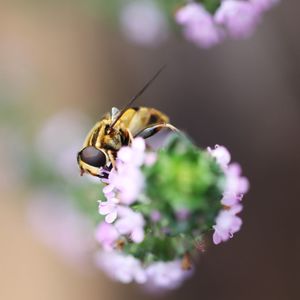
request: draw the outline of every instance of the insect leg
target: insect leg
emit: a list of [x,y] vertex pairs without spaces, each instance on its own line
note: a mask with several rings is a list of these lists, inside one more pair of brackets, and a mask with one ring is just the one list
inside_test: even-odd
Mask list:
[[80,168],[80,176],[83,176],[84,174],[84,169],[82,168]]
[[130,130],[127,129],[127,131],[129,139],[129,143],[131,144],[133,140],[133,136]]
[[107,153],[111,163],[114,169],[116,168],[116,163],[115,158],[112,151],[110,150],[109,149]]
[[179,132],[179,130],[175,127],[172,125],[168,123],[161,123],[163,124],[159,124],[153,125],[144,129],[137,134],[136,136],[137,136],[141,137],[145,139],[152,136],[153,135],[158,132],[162,129],[164,128],[168,128],[173,131],[175,132]]

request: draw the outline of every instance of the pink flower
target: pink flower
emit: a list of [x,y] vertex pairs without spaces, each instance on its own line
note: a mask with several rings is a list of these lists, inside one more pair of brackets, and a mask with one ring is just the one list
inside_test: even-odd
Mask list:
[[108,252],[104,251],[98,253],[96,257],[96,264],[104,270],[107,274],[109,276],[113,279],[119,281],[123,283],[130,283],[134,281],[141,284],[145,283],[147,279],[146,274],[144,270],[141,265],[140,261],[132,256],[121,254],[115,251]]
[[142,214],[135,212],[129,208],[127,207],[119,207],[119,217],[115,224],[116,229],[118,230],[120,234],[125,235],[129,235],[133,242],[138,243],[142,242],[144,238],[144,231],[143,227],[145,223],[144,219],[142,215]]
[[161,213],[157,210],[153,210],[155,211],[152,211],[150,217],[152,222],[153,221],[155,223],[160,221],[161,219]]
[[119,237],[119,233],[118,232],[113,225],[109,224],[105,222],[101,222],[96,229],[95,234],[95,239],[100,243],[104,250],[108,251],[112,250],[114,245],[116,241]]
[[242,200],[243,194],[247,192],[249,188],[249,182],[247,178],[241,176],[241,168],[239,164],[235,163],[230,164],[231,156],[228,150],[224,146],[220,146],[216,145],[214,149],[208,147],[208,151],[216,160],[223,170],[225,174],[225,183],[223,195],[221,202],[224,205],[229,207],[236,204]]
[[242,223],[242,220],[237,216],[235,215],[238,213],[242,210],[242,206],[238,204],[228,210],[222,210],[219,214],[216,219],[216,223],[213,227],[215,231],[213,235],[213,240],[214,244],[218,244],[227,240],[233,237],[233,234],[239,231],[241,227]]
[[243,194],[247,192],[249,188],[249,182],[247,178],[241,176],[241,169],[240,165],[236,163],[233,163],[229,165],[227,170],[225,171],[226,179],[225,189],[223,195],[223,199],[222,197],[221,202],[223,205],[230,206],[234,205],[237,203],[242,200],[242,198]]
[[233,38],[245,38],[250,36],[254,31],[257,25],[260,20],[261,15],[251,2],[246,1],[230,0],[223,0],[221,5],[216,12],[214,18],[215,22],[219,25],[224,26],[227,30],[228,34]]
[[175,261],[167,262],[157,262],[152,264],[146,268],[146,272],[148,279],[147,284],[151,287],[155,289],[173,289],[179,286],[183,281],[185,279],[192,274],[192,270],[188,271],[182,269],[180,259]]
[[185,208],[182,208],[180,209],[175,213],[177,220],[182,221],[186,221],[190,216],[190,212],[189,210]]
[[107,216],[105,218],[105,220],[108,223],[112,223],[116,220],[117,216],[117,211],[119,200],[115,198],[112,198],[106,201],[99,201],[99,214]]
[[201,47],[208,48],[217,44],[221,41],[223,37],[223,33],[214,23],[213,19],[210,13],[204,9],[203,5],[196,3],[189,3],[178,10],[175,16],[175,18],[178,24],[183,25],[184,29],[184,34],[187,40],[192,42]]
[[214,149],[211,149],[209,146],[207,149],[210,154],[214,157],[219,165],[224,169],[227,169],[229,162],[230,164],[231,156],[228,150],[223,146],[216,145]]
[[106,199],[111,199],[116,197],[116,194],[114,190],[114,186],[110,184],[111,185],[107,185],[103,188],[103,192]]
[[181,268],[181,261],[179,260],[167,262],[158,262],[150,264],[148,267],[144,268],[139,260],[129,255],[125,255],[115,251],[106,252],[106,251],[97,252],[96,259],[96,264],[104,270],[112,279],[117,280],[123,283],[127,283],[136,282],[142,284],[147,284],[148,288],[156,291],[167,289],[173,289],[179,286],[186,278],[192,276],[193,270],[186,271]]
[[118,159],[123,162],[121,163],[129,164],[137,166],[141,166],[144,162],[145,156],[145,151],[146,147],[144,139],[140,137],[136,137],[132,142],[131,146],[126,146],[121,148],[118,153]]
[[109,184],[114,190],[121,203],[128,205],[134,203],[137,199],[144,186],[144,177],[139,167],[129,164],[122,164],[118,163],[117,169],[113,169],[110,173],[109,178]]
[[131,146],[122,147],[118,152],[117,161],[117,169],[112,169],[106,181],[108,185],[104,187],[103,191],[108,200],[111,197],[117,197],[123,205],[124,204],[129,205],[135,202],[137,199],[144,186],[144,177],[142,172],[140,168],[146,158],[145,149],[145,143],[144,139],[140,138],[133,139],[133,141]]

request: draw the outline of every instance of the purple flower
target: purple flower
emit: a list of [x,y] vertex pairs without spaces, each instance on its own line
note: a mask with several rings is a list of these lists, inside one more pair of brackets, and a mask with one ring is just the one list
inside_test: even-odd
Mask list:
[[257,25],[260,20],[261,14],[254,6],[251,2],[247,1],[229,0],[223,0],[221,5],[218,9],[215,14],[214,19],[217,24],[222,26],[227,29],[228,34],[233,38],[245,38],[250,36],[254,31]]
[[106,199],[108,199],[108,200],[116,197],[116,193],[114,191],[114,186],[110,184],[111,185],[107,185],[103,188],[103,192]]
[[235,163],[230,164],[231,156],[228,150],[224,146],[220,146],[216,145],[214,149],[208,148],[208,152],[215,158],[217,162],[221,167],[225,174],[225,183],[223,195],[221,202],[224,205],[229,207],[236,204],[242,200],[243,194],[247,192],[249,188],[249,182],[247,178],[241,176],[241,168],[239,164]]
[[118,169],[114,169],[110,172],[109,179],[109,185],[111,185],[116,193],[118,198],[119,198],[121,203],[128,205],[134,203],[137,199],[144,186],[144,178],[140,168],[133,165],[127,164],[118,164]]
[[145,156],[145,151],[146,147],[144,139],[140,137],[136,137],[132,142],[131,146],[126,146],[121,148],[118,153],[118,159],[124,163],[133,165],[137,166],[141,166],[144,162]]
[[144,177],[142,172],[140,168],[144,162],[147,156],[145,153],[145,141],[141,138],[137,138],[133,140],[133,141],[131,146],[126,146],[121,148],[118,153],[117,160],[117,169],[112,169],[106,181],[108,185],[104,187],[103,191],[108,200],[111,197],[117,197],[120,201],[120,203],[124,204],[129,205],[136,201],[138,197],[144,186]]
[[119,234],[115,227],[113,225],[109,224],[106,222],[101,222],[96,229],[95,234],[95,239],[100,243],[104,250],[108,251],[112,250],[116,241],[119,237]]
[[183,25],[184,29],[184,34],[187,40],[192,42],[201,47],[208,48],[213,46],[217,44],[221,41],[223,37],[223,33],[215,24],[211,14],[200,4],[196,3],[189,3],[178,10],[175,16],[175,18],[178,24]]
[[227,170],[225,171],[226,179],[225,189],[223,195],[223,199],[222,197],[221,203],[226,206],[230,206],[234,205],[238,202],[241,201],[243,194],[247,192],[249,188],[249,182],[247,178],[241,176],[241,169],[240,165],[236,163],[233,163],[229,165]]
[[176,216],[177,220],[182,221],[183,221],[187,220],[190,216],[190,212],[189,210],[185,208],[182,208],[177,211],[176,212]]
[[105,201],[99,201],[99,214],[107,216],[105,217],[105,221],[108,223],[112,223],[116,220],[117,216],[117,211],[119,200],[116,198],[112,198]]
[[239,231],[241,227],[242,223],[242,220],[237,216],[235,215],[238,213],[242,210],[242,206],[238,204],[234,206],[227,210],[222,210],[219,214],[216,219],[216,223],[213,227],[215,231],[213,235],[213,240],[214,244],[218,244],[232,238],[233,234]]
[[225,241],[232,237],[235,232],[239,231],[242,224],[242,220],[235,214],[239,213],[242,209],[242,206],[238,203],[242,200],[243,194],[247,192],[249,188],[249,183],[247,178],[241,176],[241,168],[239,164],[235,163],[230,163],[231,157],[229,151],[225,147],[216,145],[214,149],[208,148],[208,152],[214,157],[222,169],[225,175],[225,183],[224,187],[223,196],[221,200],[221,204],[228,208],[220,211],[216,219],[216,225],[213,227],[215,231],[213,235],[213,242],[218,245],[220,242]]
[[142,242],[144,238],[144,231],[143,227],[145,223],[144,219],[142,215],[142,214],[135,212],[129,208],[127,207],[119,207],[119,217],[115,224],[116,229],[118,230],[120,234],[125,235],[129,235],[133,242],[138,243]]
[[223,146],[216,145],[214,149],[211,149],[209,146],[207,149],[210,154],[215,158],[217,162],[222,168],[223,169],[227,169],[229,162],[230,164],[231,156],[228,150]]
[[140,261],[132,256],[126,255],[121,254],[115,251],[108,252],[104,251],[98,253],[96,257],[96,264],[104,270],[107,274],[109,276],[113,279],[119,281],[123,283],[130,283],[134,281],[141,284],[145,283],[147,279],[146,274],[144,270],[141,265]]
[[157,210],[153,210],[155,211],[152,211],[150,216],[151,220],[155,223],[160,221],[161,217],[161,213]]
[[104,270],[112,279],[117,280],[123,283],[127,283],[136,282],[142,284],[146,284],[148,288],[156,291],[168,289],[173,289],[177,287],[188,277],[192,275],[193,270],[186,271],[182,269],[180,260],[165,262],[158,262],[150,264],[147,268],[142,266],[140,261],[132,256],[122,254],[116,251],[99,251],[96,256],[96,264]]
[[148,279],[147,284],[151,287],[155,289],[173,289],[178,287],[183,281],[185,279],[192,274],[192,270],[188,271],[182,269],[180,259],[175,261],[167,262],[157,262],[152,264],[146,268],[146,272]]

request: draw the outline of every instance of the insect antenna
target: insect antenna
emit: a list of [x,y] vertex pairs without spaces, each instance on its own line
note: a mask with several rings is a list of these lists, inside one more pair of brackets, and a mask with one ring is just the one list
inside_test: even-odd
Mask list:
[[121,110],[116,118],[110,126],[110,129],[114,127],[117,122],[127,110],[127,109],[131,107],[131,106],[137,98],[139,98],[153,82],[165,68],[166,66],[167,65],[163,65],[153,76],[143,87],[136,95],[132,97],[127,105]]

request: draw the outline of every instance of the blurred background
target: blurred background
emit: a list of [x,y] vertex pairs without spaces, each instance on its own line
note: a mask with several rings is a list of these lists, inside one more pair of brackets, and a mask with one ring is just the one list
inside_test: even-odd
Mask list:
[[200,259],[196,274],[179,289],[160,297],[164,299],[221,299],[226,300],[299,299],[299,257],[300,161],[300,62],[299,15],[300,3],[296,1],[285,1],[268,13],[252,38],[240,41],[227,41],[218,47],[207,50],[196,48],[177,35],[164,33],[159,44],[148,47],[135,44],[110,20],[106,19],[96,1],[7,1],[1,1],[0,8],[0,179],[1,196],[0,205],[0,265],[0,299],[107,299],[154,299],[133,285],[126,286],[112,282],[98,270],[93,269],[88,255],[92,245],[88,222],[83,221],[68,203],[81,192],[93,199],[97,199],[97,187],[86,178],[79,178],[75,156],[89,128],[112,106],[122,107],[162,64],[167,63],[168,67],[156,82],[138,101],[138,105],[153,106],[167,113],[176,126],[183,129],[202,147],[224,144],[231,150],[234,159],[240,162],[251,183],[250,193],[245,197],[244,224],[241,232],[229,242],[209,249]]

